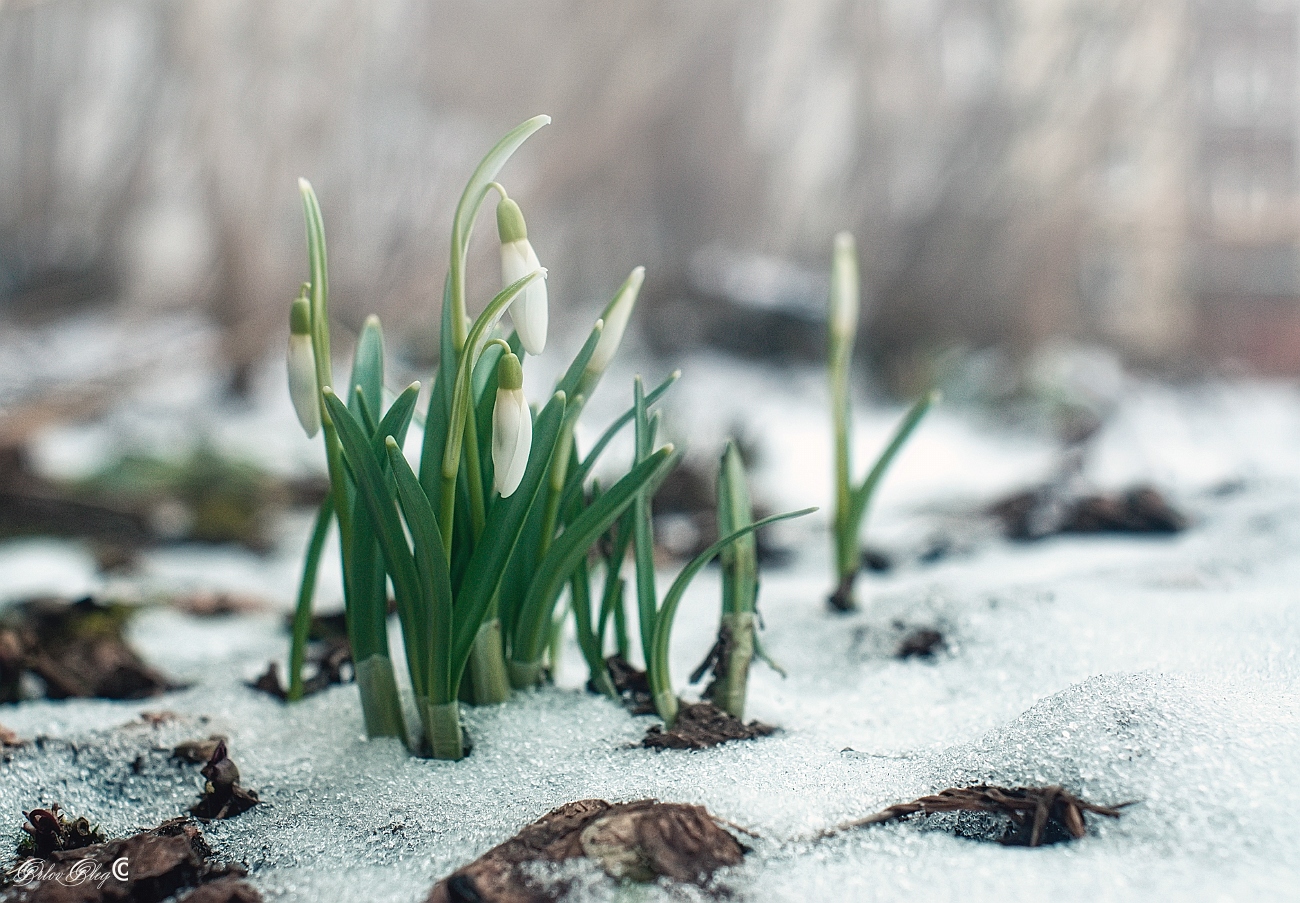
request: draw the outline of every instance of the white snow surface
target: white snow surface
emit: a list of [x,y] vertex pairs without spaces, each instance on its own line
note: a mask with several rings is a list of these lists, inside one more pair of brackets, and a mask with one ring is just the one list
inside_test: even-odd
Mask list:
[[[248,865],[253,883],[271,900],[421,901],[434,882],[559,804],[588,797],[692,802],[756,834],[745,862],[717,879],[741,900],[1099,901],[1300,899],[1300,839],[1292,815],[1300,806],[1300,659],[1300,395],[1292,384],[1240,382],[1173,388],[1130,380],[1084,474],[1100,488],[1152,480],[1194,518],[1194,527],[1174,538],[1058,538],[1020,546],[974,531],[956,555],[860,580],[861,613],[829,616],[822,602],[831,582],[824,512],[780,534],[797,551],[792,566],[762,575],[763,642],[790,677],[755,666],[747,714],[783,728],[776,736],[700,752],[630,749],[651,722],[579,689],[585,674],[571,638],[557,687],[518,695],[505,706],[464,711],[474,753],[460,764],[413,759],[396,742],[364,740],[356,690],[342,685],[289,708],[242,685],[288,649],[278,613],[200,620],[149,607],[134,620],[132,638],[147,659],[192,688],[143,702],[32,702],[0,709],[0,723],[39,742],[11,752],[0,768],[0,849],[13,848],[22,810],[56,801],[119,835],[181,813],[198,796],[198,770],[167,758],[175,742],[223,732],[247,785],[260,791],[265,805],[204,829],[219,855]],[[774,508],[826,502],[829,448],[820,375],[691,361],[667,420],[709,454],[738,420],[763,446],[754,492]],[[958,515],[1052,473],[1053,443],[997,427],[982,415],[942,409],[923,426],[884,486],[868,532],[899,547],[958,523]],[[287,611],[307,524],[294,521],[280,553],[266,561],[230,552],[153,553],[135,582],[106,584],[76,545],[27,542],[0,547],[0,598],[40,592],[110,591],[145,599],[171,584],[261,592]],[[817,839],[820,831],[927,793],[982,781],[1014,786],[1056,783],[1095,803],[1135,803],[1116,821],[1090,816],[1083,841],[1030,850],[958,838],[943,819],[897,823]],[[711,643],[718,611],[718,574],[708,570],[693,584],[678,621],[672,661],[679,687]],[[633,892],[579,864],[573,899],[695,899],[703,893],[667,884]],[[948,648],[932,661],[894,659],[899,632],[913,625],[942,629]],[[859,405],[860,467],[902,413]],[[154,727],[136,716],[163,709],[179,718]],[[321,601],[337,605],[337,577],[330,576]]]

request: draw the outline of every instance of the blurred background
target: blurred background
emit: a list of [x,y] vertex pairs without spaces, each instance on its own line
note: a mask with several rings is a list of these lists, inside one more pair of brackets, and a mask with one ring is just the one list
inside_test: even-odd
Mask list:
[[[290,0],[6,0],[0,11],[0,315],[15,328],[94,307],[137,318],[195,312],[219,329],[233,389],[245,388],[252,367],[284,346],[288,302],[306,269],[296,176],[310,177],[322,200],[330,243],[333,312],[345,329],[373,310],[417,361],[432,349],[452,209],[472,165],[505,129],[540,111],[555,118],[502,173],[547,267],[560,339],[570,346],[633,265],[648,266],[640,340],[660,354],[706,345],[766,359],[818,358],[831,236],[842,227],[855,231],[862,253],[868,322],[861,349],[889,383],[905,386],[943,348],[998,348],[1015,357],[1056,338],[1109,345],[1130,362],[1179,373],[1224,363],[1266,373],[1300,372],[1300,32],[1294,0],[672,0],[661,2]],[[495,284],[494,240],[482,229],[475,259],[484,301]]]
[[[527,215],[530,237],[548,271],[552,326],[546,354],[526,362],[529,398],[542,399],[628,271],[644,264],[647,280],[622,349],[578,425],[583,449],[630,403],[633,372],[653,386],[678,367],[685,374],[664,402],[664,439],[684,445],[686,458],[654,500],[660,550],[682,557],[712,540],[717,453],[734,436],[744,450],[758,508],[770,512],[820,504],[823,511],[763,536],[767,564],[798,548],[819,569],[832,489],[825,363],[826,309],[833,235],[852,229],[861,255],[863,298],[854,374],[854,471],[863,473],[913,399],[933,385],[945,393],[881,485],[867,533],[870,568],[921,569],[986,549],[998,537],[1033,540],[1063,532],[1174,533],[1252,485],[1271,497],[1300,481],[1300,0],[422,0],[0,0],[0,603],[46,593],[186,596],[187,611],[231,612],[257,597],[275,609],[292,603],[314,511],[324,493],[322,445],[299,430],[284,383],[289,305],[308,269],[297,178],[310,178],[322,204],[329,241],[333,361],[345,368],[364,317],[378,312],[386,330],[390,388],[430,377],[453,211],[472,168],[505,131],[539,112],[553,116],[499,176]],[[489,210],[470,249],[468,303],[476,313],[500,287],[498,244]],[[338,606],[342,588],[332,567],[321,603]],[[629,459],[629,436],[603,459],[613,469]]]

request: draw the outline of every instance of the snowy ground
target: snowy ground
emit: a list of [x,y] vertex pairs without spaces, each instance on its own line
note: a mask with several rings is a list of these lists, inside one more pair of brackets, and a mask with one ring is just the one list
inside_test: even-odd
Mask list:
[[[944,409],[923,427],[885,488],[869,529],[886,547],[910,548],[936,532],[961,532],[965,553],[861,581],[862,613],[832,618],[821,602],[830,584],[824,520],[792,525],[782,536],[798,550],[792,567],[763,575],[764,643],[791,675],[785,680],[759,666],[751,682],[750,715],[786,729],[772,738],[691,753],[629,749],[650,722],[576,689],[584,676],[571,643],[558,688],[524,694],[503,707],[467,711],[474,754],[459,764],[414,760],[393,743],[364,741],[355,689],[340,686],[289,709],[240,685],[287,651],[277,613],[200,621],[168,610],[149,608],[134,622],[133,639],[148,660],[195,687],[144,703],[32,703],[0,709],[0,721],[23,736],[54,738],[0,767],[0,847],[16,841],[20,810],[56,800],[118,834],[178,814],[197,796],[197,774],[167,762],[176,741],[224,732],[246,781],[267,804],[206,830],[221,855],[245,862],[268,899],[418,901],[435,881],[556,805],[587,796],[626,801],[647,796],[696,803],[759,834],[745,865],[723,876],[743,900],[1300,900],[1300,836],[1294,829],[1300,759],[1300,613],[1300,393],[1291,385],[1238,383],[1172,389],[1125,379],[1085,473],[1100,488],[1153,480],[1195,519],[1195,527],[1176,538],[1059,538],[1017,547],[973,528],[960,514],[1052,473],[1055,455],[1049,441],[995,427],[979,414]],[[825,502],[828,451],[819,373],[773,375],[701,360],[690,362],[667,421],[708,454],[721,431],[740,418],[766,452],[756,492],[778,507]],[[986,781],[1009,785],[1059,783],[1094,803],[1138,802],[1117,822],[1090,818],[1091,835],[1081,842],[1030,850],[969,841],[910,822],[813,841],[824,828],[942,788]],[[143,596],[180,584],[257,591],[287,609],[306,523],[291,523],[284,551],[266,560],[229,552],[166,551],[150,555],[141,576],[111,589]],[[105,589],[84,551],[63,543],[0,545],[0,597]],[[679,686],[712,641],[718,603],[717,575],[705,572],[683,606],[673,657]],[[281,455],[310,464],[310,448],[272,425],[290,414],[268,378],[267,404],[242,413]],[[943,629],[950,648],[931,663],[890,657],[895,622]],[[43,454],[48,467],[70,471],[101,438],[91,430],[51,433]],[[584,871],[583,892],[593,899],[683,899],[684,890],[618,891]],[[898,411],[865,411],[857,429],[864,448],[882,441]],[[172,725],[118,728],[146,710],[181,714]],[[245,442],[251,428],[234,425],[225,434]],[[626,392],[606,389],[611,414]]]

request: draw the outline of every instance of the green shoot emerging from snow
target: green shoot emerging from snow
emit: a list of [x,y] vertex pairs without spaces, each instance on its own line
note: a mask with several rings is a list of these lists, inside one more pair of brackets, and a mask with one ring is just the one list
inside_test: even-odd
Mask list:
[[[748,538],[756,530],[771,523],[811,513],[813,508],[772,516],[753,523],[747,512],[719,525],[720,538],[688,563],[680,572],[660,602],[656,594],[653,552],[653,527],[650,504],[657,484],[647,483],[640,489],[632,512],[633,522],[631,532],[636,569],[637,608],[647,677],[656,710],[669,729],[675,723],[679,706],[669,670],[669,653],[671,633],[677,610],[691,581],[713,558]],[[636,453],[638,461],[644,459],[654,444],[659,418],[648,413],[647,400],[638,377],[634,389],[634,408]],[[752,616],[754,597],[748,588],[756,585],[756,577],[739,591],[748,594],[748,601],[743,603]],[[740,469],[737,455],[735,468]]]
[[[524,355],[543,352],[547,321],[545,275],[529,242],[520,208],[494,179],[514,151],[550,119],[537,116],[514,129],[484,158],[465,189],[453,221],[451,257],[442,306],[441,354],[425,416],[418,469],[403,453],[420,385],[407,386],[385,409],[383,336],[377,319],[368,320],[359,338],[346,392],[332,387],[325,239],[320,207],[309,183],[300,184],[307,224],[310,278],[291,311],[290,384],[296,410],[310,436],[318,423],[324,438],[331,492],[320,510],[306,557],[291,650],[289,698],[301,698],[303,657],[319,560],[332,520],[339,526],[348,629],[368,735],[401,737],[437,758],[458,759],[465,753],[458,704],[502,702],[515,687],[540,682],[560,591],[585,563],[591,548],[648,485],[657,482],[671,465],[671,446],[644,456],[606,491],[588,499],[582,485],[606,440],[572,468],[574,423],[616,350],[644,276],[639,267],[618,292],[545,405],[534,415],[523,394]],[[497,216],[504,286],[473,321],[466,314],[465,260],[472,227],[490,190],[501,196]],[[387,642],[387,587],[391,584],[423,739],[407,729]],[[499,322],[508,309],[516,331],[506,339],[497,335]]]
[[938,392],[929,392],[913,405],[870,470],[859,485],[851,485],[851,437],[850,372],[860,306],[858,261],[853,237],[846,231],[836,236],[831,276],[828,357],[833,434],[835,483],[833,533],[837,586],[827,601],[835,611],[855,610],[854,585],[861,558],[859,543],[865,517],[873,495],[889,466],[931,406],[938,400]]

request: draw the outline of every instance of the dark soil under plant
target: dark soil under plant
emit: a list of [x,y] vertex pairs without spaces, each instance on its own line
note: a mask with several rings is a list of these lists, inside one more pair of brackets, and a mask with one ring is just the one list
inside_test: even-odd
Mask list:
[[671,728],[665,730],[660,724],[649,727],[641,744],[644,748],[659,749],[706,749],[735,740],[748,740],[770,735],[778,728],[756,721],[744,722],[709,702],[705,701],[681,706],[676,720]]
[[583,858],[593,861],[612,878],[643,882],[664,879],[705,886],[719,868],[740,864],[746,849],[702,806],[646,800],[617,804],[591,798],[563,805],[527,826],[516,835],[436,884],[425,903],[544,903],[562,899],[570,887],[563,881],[549,887],[541,883],[529,867],[539,863],[558,863]]
[[[894,805],[866,818],[843,825],[826,833],[831,835],[855,828],[879,824],[915,815],[927,816],[940,813],[986,813],[1002,817],[1009,822],[996,838],[1001,844],[1032,847],[1080,839],[1086,835],[1085,812],[1117,819],[1129,803],[1107,806],[1090,803],[1075,796],[1060,786],[1006,788],[986,784],[963,788],[952,788],[908,802]],[[961,835],[984,839],[989,835],[981,831],[960,831]]]
[[[615,655],[606,659],[607,668],[612,682],[622,704],[632,715],[646,715],[656,713],[653,698],[646,672],[636,667],[620,656]],[[588,685],[588,691],[598,692],[594,686]]]
[[[303,696],[310,696],[332,686],[350,682],[354,677],[351,646],[347,634],[345,614],[339,613],[327,615],[314,615],[311,620],[305,654],[306,674],[303,684]],[[250,688],[264,692],[283,701],[287,699],[288,690],[280,675],[278,662],[269,662],[266,670],[256,679],[248,684]],[[292,617],[285,623],[292,632]]]

